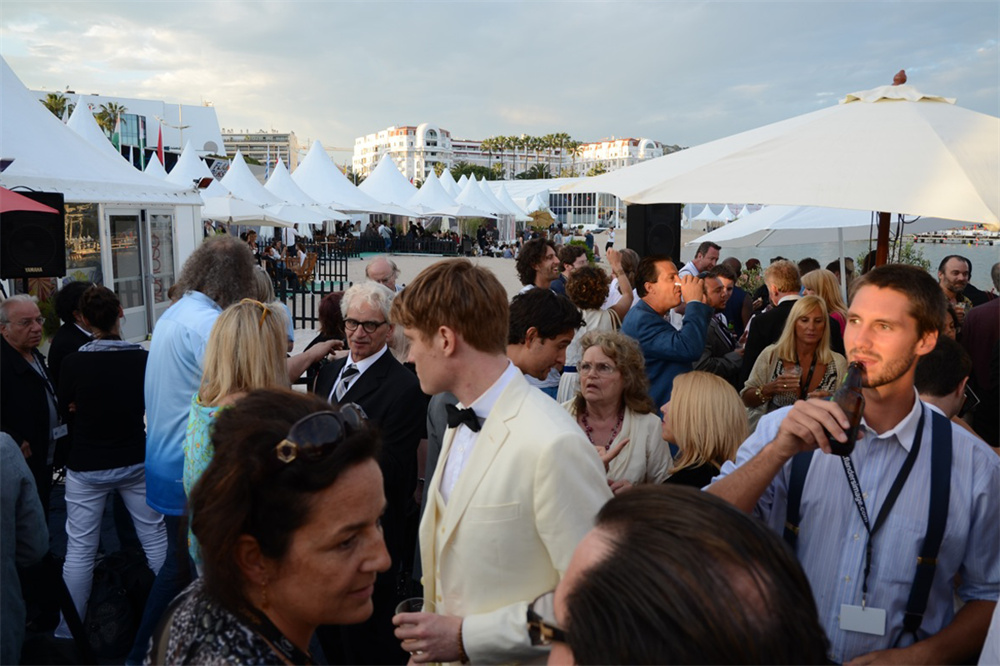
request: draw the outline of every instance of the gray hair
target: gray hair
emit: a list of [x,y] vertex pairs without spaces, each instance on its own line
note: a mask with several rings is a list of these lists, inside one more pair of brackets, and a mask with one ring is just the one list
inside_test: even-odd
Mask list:
[[250,297],[254,293],[253,256],[247,244],[235,237],[226,235],[211,237],[203,242],[186,260],[177,283],[180,292],[197,291],[206,295],[223,309],[245,297]]
[[1000,262],[993,264],[991,271],[991,278],[995,289],[1000,290]]
[[15,304],[22,303],[26,303],[37,304],[38,300],[35,296],[24,294],[16,294],[0,302],[0,324],[7,325],[11,323],[9,311]]
[[263,303],[270,303],[276,300],[272,280],[265,270],[259,266],[254,266],[253,274],[254,286],[252,298]]
[[384,256],[380,256],[372,260],[365,268],[365,274],[366,278],[371,279],[369,271],[371,267],[375,265],[377,262],[382,261],[386,262],[389,266],[392,272],[393,279],[398,278],[400,274],[400,270],[396,264],[390,259]]
[[380,310],[387,321],[389,320],[390,307],[395,296],[394,292],[382,284],[374,282],[367,282],[354,285],[345,292],[341,301],[341,314],[346,318],[351,305],[356,302],[363,303]]

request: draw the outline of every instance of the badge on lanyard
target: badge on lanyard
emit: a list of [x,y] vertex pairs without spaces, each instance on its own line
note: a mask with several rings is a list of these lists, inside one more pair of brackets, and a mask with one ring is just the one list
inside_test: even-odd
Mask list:
[[840,630],[857,632],[880,636],[885,636],[886,610],[884,609],[846,604],[842,604],[839,619]]

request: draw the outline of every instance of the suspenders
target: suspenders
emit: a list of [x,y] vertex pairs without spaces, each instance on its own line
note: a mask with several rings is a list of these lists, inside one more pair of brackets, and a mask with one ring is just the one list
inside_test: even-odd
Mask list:
[[[905,633],[912,633],[915,641],[926,609],[936,567],[938,554],[946,526],[949,506],[952,454],[952,438],[951,425],[947,418],[931,409],[932,416],[932,438],[930,496],[927,527],[922,547],[917,558],[916,571],[907,602],[902,631],[893,644],[897,646]],[[798,453],[792,460],[787,500],[787,512],[783,538],[795,552],[801,519],[801,500],[806,477],[815,451]]]

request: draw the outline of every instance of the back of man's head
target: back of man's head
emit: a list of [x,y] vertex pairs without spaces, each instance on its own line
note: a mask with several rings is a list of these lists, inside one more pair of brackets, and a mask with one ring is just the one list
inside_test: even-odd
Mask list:
[[552,339],[564,333],[576,331],[584,322],[580,312],[567,297],[555,293],[548,289],[535,288],[515,296],[510,305],[510,311],[507,344],[523,344],[528,329],[534,327],[542,339]]
[[466,343],[476,350],[486,353],[505,354],[508,331],[509,309],[506,293],[501,283],[490,270],[475,265],[464,259],[451,259],[437,262],[420,273],[392,302],[391,321],[408,329],[415,329],[426,339],[432,339],[442,325],[460,334]]
[[56,294],[54,298],[54,307],[57,315],[63,323],[68,325],[75,323],[75,312],[80,310],[79,304],[82,294],[94,283],[87,281],[75,281],[67,284],[60,289]]
[[801,289],[800,275],[796,264],[788,260],[782,259],[778,259],[769,265],[765,270],[763,276],[766,283],[780,294],[797,294]]
[[808,257],[799,261],[797,265],[800,275],[801,276],[812,271],[820,268],[820,265],[819,261],[812,257]]
[[742,270],[742,265],[739,259],[735,257],[728,257],[719,263],[729,266],[732,271],[738,276]]
[[796,558],[766,526],[712,495],[682,486],[644,486],[616,496],[599,511],[595,528],[608,536],[609,552],[571,587],[565,601],[568,642],[577,664],[647,664],[692,663],[795,664],[826,663],[827,640],[820,624],[809,582]]
[[223,309],[251,294],[254,287],[254,265],[253,256],[247,244],[232,236],[224,235],[209,238],[196,248],[185,262],[177,282],[181,294],[194,290],[207,296]]
[[960,344],[947,336],[939,335],[934,350],[918,359],[914,379],[914,383],[919,393],[935,397],[944,397],[955,392],[963,380],[970,375],[972,367],[971,358]]

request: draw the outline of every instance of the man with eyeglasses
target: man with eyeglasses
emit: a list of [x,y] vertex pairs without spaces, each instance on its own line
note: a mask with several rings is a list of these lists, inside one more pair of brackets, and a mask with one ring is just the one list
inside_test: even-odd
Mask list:
[[[370,619],[359,625],[324,630],[321,634],[325,655],[334,663],[373,664],[404,663],[406,656],[393,636],[392,616],[395,609],[397,580],[409,579],[409,568],[413,560],[414,544],[411,531],[416,527],[417,508],[413,498],[417,481],[417,450],[426,428],[427,396],[422,393],[416,376],[395,359],[388,346],[394,332],[388,316],[394,293],[376,281],[354,285],[344,293],[341,303],[349,349],[348,356],[325,366],[317,376],[315,392],[333,403],[358,403],[369,420],[377,425],[383,443],[379,461],[387,504],[382,523],[387,548],[392,558],[393,568],[378,575],[373,596],[374,612]],[[413,521],[408,531],[408,518]]]
[[42,341],[44,320],[33,296],[15,295],[0,303],[0,430],[11,435],[20,448],[32,473],[44,511],[48,515],[54,456],[56,442],[67,434],[67,428],[59,419],[56,398],[56,389],[45,362],[45,357],[37,350]]

